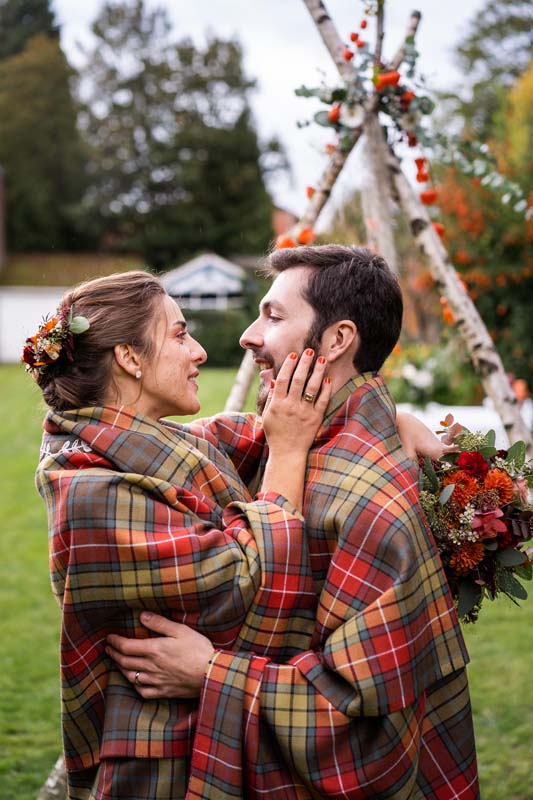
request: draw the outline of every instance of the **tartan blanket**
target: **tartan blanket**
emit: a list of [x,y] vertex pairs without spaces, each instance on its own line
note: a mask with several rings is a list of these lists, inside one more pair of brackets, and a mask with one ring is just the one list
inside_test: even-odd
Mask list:
[[90,408],[59,413],[48,412],[36,482],[48,510],[51,584],[62,609],[61,660],[62,723],[67,770],[87,770],[106,758],[180,758],[190,755],[197,702],[143,701],[104,653],[106,637],[111,632],[138,637],[150,635],[138,620],[143,608],[192,626],[209,637],[217,648],[233,648],[242,629],[252,650],[263,623],[270,628],[269,652],[282,661],[296,652],[302,626],[314,618],[316,596],[310,575],[309,558],[302,516],[282,497],[273,493],[257,494],[253,500],[230,460],[209,441],[195,436],[180,425],[152,421],[123,408]]
[[[456,613],[431,533],[418,503],[417,475],[401,448],[394,422],[394,406],[381,377],[365,374],[352,379],[334,397],[309,458],[304,506],[312,578],[318,601],[313,624],[302,627],[299,652],[284,663],[240,639],[239,650],[220,648],[212,659],[204,682],[198,715],[187,800],[229,797],[298,799],[324,797],[355,799],[368,798],[470,800],[479,796],[471,712],[465,666],[468,660]],[[263,436],[253,416],[222,416],[191,425],[194,432],[220,444],[249,482],[257,466],[257,448]]]

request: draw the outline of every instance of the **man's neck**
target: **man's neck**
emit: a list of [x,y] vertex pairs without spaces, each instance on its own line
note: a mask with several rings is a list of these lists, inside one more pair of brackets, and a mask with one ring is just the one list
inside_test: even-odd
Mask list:
[[351,379],[355,377],[359,374],[354,367],[353,364],[346,365],[338,364],[337,363],[332,365],[327,373],[331,379],[332,383],[332,396]]

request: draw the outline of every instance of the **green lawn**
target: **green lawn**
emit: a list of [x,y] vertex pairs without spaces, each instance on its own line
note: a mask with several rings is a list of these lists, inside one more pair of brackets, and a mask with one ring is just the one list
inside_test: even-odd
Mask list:
[[[43,410],[36,387],[18,366],[0,367],[0,450],[3,534],[0,538],[0,786],[1,800],[29,800],[35,797],[60,751],[57,663],[58,631],[61,618],[48,584],[46,521],[44,507],[33,485],[33,474],[37,456]],[[470,678],[476,729],[483,800],[526,800],[531,794],[529,783],[533,729],[533,691],[529,671],[533,649],[533,603],[530,599],[520,611],[504,602],[485,608],[480,623],[466,631],[471,657]],[[232,382],[233,371],[204,369],[202,373],[200,393],[204,414],[210,414],[221,408]]]

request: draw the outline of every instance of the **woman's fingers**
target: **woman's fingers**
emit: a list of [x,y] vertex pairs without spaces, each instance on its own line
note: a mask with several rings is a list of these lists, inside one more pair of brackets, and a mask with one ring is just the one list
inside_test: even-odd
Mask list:
[[285,359],[277,374],[272,393],[274,397],[282,397],[286,396],[294,371],[298,363],[298,354],[295,352],[291,352]]
[[[316,402],[322,388],[327,362],[323,356],[319,356],[314,364],[313,368],[309,376],[303,392],[303,399],[309,402]],[[312,362],[312,358],[308,367],[308,371]]]

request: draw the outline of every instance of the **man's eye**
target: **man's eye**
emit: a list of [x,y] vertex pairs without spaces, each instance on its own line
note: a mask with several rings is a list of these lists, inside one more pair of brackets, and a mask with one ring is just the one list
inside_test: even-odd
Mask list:
[[268,317],[269,321],[276,322],[281,321],[281,318],[271,314],[270,313]]

